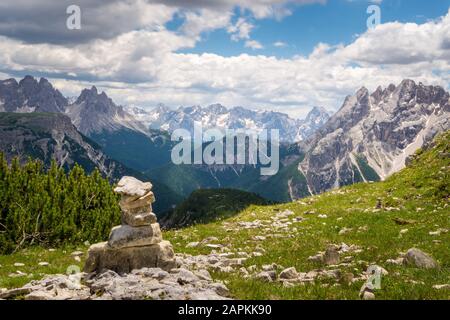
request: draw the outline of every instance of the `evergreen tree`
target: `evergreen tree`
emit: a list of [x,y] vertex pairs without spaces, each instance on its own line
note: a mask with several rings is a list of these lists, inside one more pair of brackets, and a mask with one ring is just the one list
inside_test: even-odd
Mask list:
[[44,172],[44,166],[40,161],[29,159],[27,163],[21,166],[17,158],[13,159],[9,167],[3,155],[0,152],[0,253],[9,253],[29,245],[42,245],[55,246],[67,243],[75,243],[88,240],[92,242],[100,241],[106,238],[112,226],[120,223],[120,210],[118,206],[118,197],[114,194],[108,181],[102,177],[97,169],[90,176],[77,164],[67,173],[53,161],[48,171]]

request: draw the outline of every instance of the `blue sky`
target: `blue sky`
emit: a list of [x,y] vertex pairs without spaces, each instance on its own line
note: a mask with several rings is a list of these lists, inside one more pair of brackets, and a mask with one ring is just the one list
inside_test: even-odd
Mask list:
[[[183,49],[178,52],[191,53],[202,53],[206,52],[219,54],[223,56],[234,56],[242,53],[259,54],[287,58],[296,55],[309,55],[313,49],[320,41],[333,45],[351,43],[355,36],[366,31],[366,21],[369,16],[366,12],[367,8],[373,2],[366,0],[330,0],[325,4],[312,4],[300,6],[291,6],[293,13],[281,19],[266,18],[259,20],[252,18],[248,11],[242,15],[250,18],[255,27],[251,34],[251,38],[260,42],[264,47],[263,49],[253,50],[244,46],[244,41],[235,42],[230,40],[230,35],[223,29],[204,33],[194,49]],[[397,21],[421,23],[446,15],[450,5],[450,0],[385,0],[378,4],[382,14],[381,23]],[[176,18],[167,25],[170,30],[180,26],[180,19]],[[273,46],[274,42],[283,42],[287,46],[279,47]],[[240,10],[235,10],[236,15],[240,16]]]

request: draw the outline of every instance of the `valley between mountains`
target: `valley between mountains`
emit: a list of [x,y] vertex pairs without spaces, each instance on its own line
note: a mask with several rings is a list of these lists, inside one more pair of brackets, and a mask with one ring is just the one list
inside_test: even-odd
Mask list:
[[[164,237],[174,245],[177,260],[183,268],[166,275],[151,269],[123,276],[110,272],[94,282],[96,295],[83,290],[67,287],[64,276],[54,276],[43,282],[35,282],[20,289],[6,290],[19,287],[33,279],[40,279],[49,274],[64,274],[68,266],[78,265],[82,269],[88,244],[69,245],[58,248],[31,247],[11,255],[0,256],[0,287],[4,287],[0,297],[17,299],[29,297],[52,299],[157,299],[168,298],[196,299],[201,289],[209,290],[210,298],[271,299],[449,299],[450,261],[448,246],[450,242],[449,220],[450,137],[448,131],[414,154],[407,167],[381,183],[360,183],[281,205],[251,205],[234,215],[222,217],[215,221],[164,232]],[[364,284],[372,270],[378,270],[382,283],[378,289],[366,291]],[[156,277],[170,281],[154,286],[146,283]],[[173,279],[183,284],[180,290],[176,284],[168,285]],[[210,204],[216,201],[213,194],[208,193]],[[140,279],[144,284],[136,287],[136,279]],[[217,284],[210,284],[212,278]]]
[[[174,109],[161,105],[152,110],[120,106],[97,88],[84,89],[76,99],[67,99],[46,80],[27,76],[18,82],[14,79],[0,80],[0,151],[4,158],[0,168],[0,186],[3,190],[0,209],[0,271],[0,299],[44,298],[67,299],[191,299],[212,297],[223,299],[450,299],[450,233],[450,95],[443,87],[426,85],[409,80],[370,92],[364,87],[346,98],[341,108],[333,114],[321,107],[313,107],[305,119],[293,119],[283,113],[250,110],[242,107],[227,108],[221,105],[181,107]],[[164,239],[172,242],[178,267],[176,271],[146,270],[124,276],[111,271],[102,278],[92,278],[80,288],[67,287],[64,274],[69,266],[83,267],[90,243],[106,239],[110,228],[120,223],[120,209],[112,188],[122,176],[132,176],[143,181],[151,181],[156,199],[153,209],[163,228]],[[174,144],[170,137],[173,131],[180,128],[192,131],[196,121],[208,128],[224,128],[278,129],[280,133],[280,169],[275,176],[261,176],[259,165],[174,165],[169,157]],[[381,277],[381,286],[375,289],[364,287],[373,270]],[[18,198],[11,189],[13,179],[20,179],[24,196]],[[45,221],[51,224],[68,219],[59,229],[46,228]],[[64,201],[67,185],[75,189],[69,202]],[[32,194],[32,186],[43,193],[41,197]],[[88,230],[82,225],[97,225],[99,230]],[[109,220],[100,218],[102,210],[108,213]],[[135,287],[131,284],[141,281],[145,284]]]

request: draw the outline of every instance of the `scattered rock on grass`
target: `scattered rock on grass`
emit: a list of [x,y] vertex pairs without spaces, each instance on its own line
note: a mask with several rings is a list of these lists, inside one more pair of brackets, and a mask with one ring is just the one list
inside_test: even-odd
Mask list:
[[373,287],[370,286],[372,285],[368,283],[364,283],[361,288],[360,291],[359,295],[361,299],[366,300],[374,300],[375,298],[375,296],[373,292]]
[[253,235],[252,240],[258,241],[262,241],[266,240],[266,237],[257,235],[258,236],[254,236]]
[[199,242],[191,242],[187,244],[186,247],[186,248],[190,248],[197,247],[199,244]]
[[352,231],[354,229],[350,228],[343,227],[339,232],[339,233],[337,234],[342,235],[346,234]]
[[400,225],[404,225],[413,224],[417,221],[404,219],[403,218],[395,217],[397,218],[393,218],[393,220],[396,224]]
[[404,264],[407,265],[414,266],[420,268],[427,269],[431,269],[438,268],[439,266],[437,262],[430,256],[424,252],[416,248],[412,248],[407,251],[407,252],[404,259]]
[[[27,300],[98,300],[113,300],[170,299],[180,300],[215,299],[227,299],[230,295],[228,290],[223,283],[213,281],[208,271],[204,269],[196,269],[190,270],[186,267],[193,267],[191,258],[198,262],[197,258],[177,256],[177,259],[181,266],[168,272],[160,268],[144,268],[134,270],[130,273],[120,275],[112,270],[96,274],[81,273],[72,279],[70,275],[53,275],[38,281],[33,281],[21,288],[4,291],[0,291],[0,299],[12,299],[21,295]],[[200,256],[202,260],[205,256]]]
[[272,282],[274,280],[273,275],[276,272],[270,271],[264,271],[255,275],[255,279],[257,279],[266,282]]
[[313,256],[308,257],[308,259],[306,260],[316,263],[322,263],[323,261],[324,254],[323,253],[319,253]]
[[16,272],[8,274],[8,277],[13,278],[22,277],[27,276],[27,274],[18,270]]
[[71,253],[71,256],[75,257],[78,256],[80,257],[84,255],[84,252],[80,251],[75,251]]
[[335,247],[337,246],[329,246],[326,251],[323,257],[323,262],[327,265],[335,265],[339,263],[339,253],[337,248]]
[[366,291],[365,291],[362,296],[362,299],[365,300],[375,300],[375,296],[374,293]]
[[429,235],[434,236],[439,236],[439,235],[447,233],[448,231],[447,229],[439,228],[439,229],[435,231],[431,231],[430,230]]
[[344,284],[349,284],[353,282],[354,277],[353,273],[347,272],[348,273],[344,273],[341,275],[340,282]]
[[450,290],[450,284],[444,284],[440,285],[433,285],[433,288],[439,290]]
[[298,273],[295,268],[296,267],[291,267],[282,271],[279,276],[280,279],[293,279],[298,277]]
[[386,263],[396,265],[402,265],[404,262],[404,258],[400,257],[396,259],[390,259],[386,260]]
[[263,271],[273,271],[275,268],[273,264],[269,264],[271,265],[262,265],[262,267],[261,267]]

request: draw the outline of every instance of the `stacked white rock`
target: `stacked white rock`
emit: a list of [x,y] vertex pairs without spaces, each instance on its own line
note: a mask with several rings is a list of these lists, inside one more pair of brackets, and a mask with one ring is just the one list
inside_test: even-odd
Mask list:
[[158,267],[165,270],[169,270],[176,267],[173,249],[169,241],[163,241],[161,231],[156,216],[152,211],[152,204],[155,200],[154,194],[151,190],[153,185],[149,182],[142,182],[135,178],[131,177],[122,177],[114,191],[122,196],[119,204],[122,212],[122,225],[114,227],[111,231],[108,242],[104,242],[92,245],[88,252],[88,257],[85,266],[85,272],[99,272],[103,270],[112,270],[121,273],[128,273],[135,269],[140,269],[146,267]]

